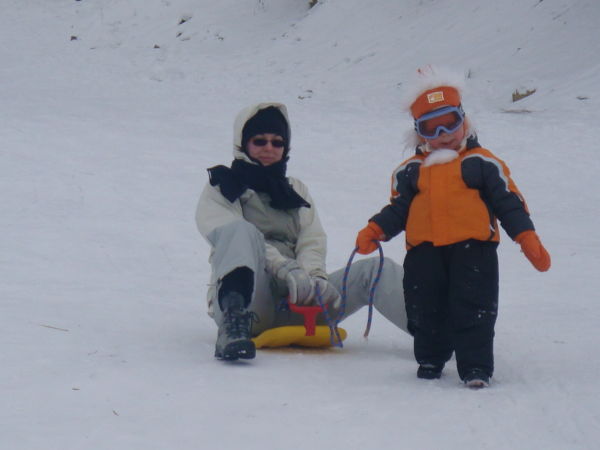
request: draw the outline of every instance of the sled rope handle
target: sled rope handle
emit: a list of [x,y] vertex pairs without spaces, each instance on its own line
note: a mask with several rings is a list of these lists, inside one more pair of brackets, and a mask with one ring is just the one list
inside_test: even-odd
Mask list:
[[334,322],[330,316],[328,312],[326,307],[323,302],[322,297],[319,286],[317,284],[315,287],[315,291],[317,302],[322,309],[322,312],[326,322],[330,330],[330,339],[331,345],[336,347],[343,348],[343,341],[341,337],[338,329],[338,325],[339,321]]
[[[366,328],[363,335],[366,339],[369,334],[372,322],[374,298],[377,286],[380,280],[384,263],[384,257],[381,244],[377,241],[375,241],[377,245],[379,253],[379,264],[376,276],[369,290],[368,309],[368,316]],[[356,247],[351,254],[345,269],[342,284],[342,296],[340,312],[336,320],[335,327],[339,324],[345,313],[347,298],[347,282],[352,262],[357,252],[358,247]]]

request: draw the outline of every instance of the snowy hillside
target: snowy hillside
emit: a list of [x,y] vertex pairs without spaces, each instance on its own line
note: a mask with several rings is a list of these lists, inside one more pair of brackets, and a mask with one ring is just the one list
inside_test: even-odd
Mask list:
[[[0,23],[0,187],[5,207],[0,223],[1,257],[0,444],[4,450],[62,449],[382,449],[386,448],[597,449],[600,438],[599,344],[600,237],[596,229],[600,192],[597,128],[600,121],[600,4],[595,0],[395,0],[321,0],[313,9],[303,0],[2,0]],[[207,315],[204,301],[209,272],[208,247],[194,227],[193,212],[209,166],[231,161],[233,119],[238,110],[254,101],[275,100],[288,104],[293,133],[289,173],[308,183],[329,237],[328,267],[332,271],[345,265],[357,232],[387,200],[392,169],[411,152],[403,143],[411,123],[402,106],[404,92],[417,67],[431,63],[452,67],[468,75],[464,107],[477,126],[481,143],[506,161],[531,210],[537,229],[553,258],[549,273],[537,273],[505,234],[500,247],[501,298],[496,334],[496,369],[491,389],[472,391],[461,386],[452,362],[440,381],[418,381],[410,338],[377,315],[368,342],[362,338],[367,311],[360,311],[343,324],[350,334],[343,350],[325,351],[261,351],[250,363],[226,364],[212,358],[217,327]],[[385,255],[403,261],[403,238],[384,244]],[[513,91],[536,93],[513,104]]]

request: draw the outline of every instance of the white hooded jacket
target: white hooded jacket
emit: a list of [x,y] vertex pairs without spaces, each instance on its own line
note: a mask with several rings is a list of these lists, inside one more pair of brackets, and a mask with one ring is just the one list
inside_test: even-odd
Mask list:
[[[217,228],[239,220],[245,220],[256,226],[265,237],[266,255],[266,270],[273,275],[291,257],[312,276],[327,278],[325,265],[326,255],[326,236],[321,224],[313,201],[306,186],[299,180],[292,177],[287,178],[295,191],[310,204],[310,208],[304,207],[285,211],[273,209],[269,204],[269,194],[259,193],[251,189],[246,190],[239,198],[232,203],[221,194],[219,187],[206,184],[199,200],[196,212],[196,221],[198,229],[209,244],[208,235]],[[279,103],[260,103],[242,110],[238,115],[234,123],[234,145],[233,152],[234,158],[255,164],[241,149],[242,131],[246,122],[260,110],[273,106],[282,113],[288,124],[288,136],[291,136],[286,106]],[[212,302],[216,295],[217,279],[213,271],[208,294],[209,313],[212,307]]]

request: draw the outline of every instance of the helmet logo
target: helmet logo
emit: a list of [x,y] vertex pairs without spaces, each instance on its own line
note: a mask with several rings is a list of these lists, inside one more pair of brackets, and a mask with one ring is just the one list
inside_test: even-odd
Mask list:
[[443,91],[438,91],[427,94],[428,103],[433,104],[431,103],[436,103],[444,101],[444,96]]

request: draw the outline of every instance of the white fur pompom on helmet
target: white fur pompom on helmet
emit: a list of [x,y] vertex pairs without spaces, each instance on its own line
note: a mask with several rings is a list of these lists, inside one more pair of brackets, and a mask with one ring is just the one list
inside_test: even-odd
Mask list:
[[[412,78],[403,85],[407,87],[402,96],[402,107],[414,120],[425,113],[441,107],[450,105],[455,106],[461,105],[463,101],[467,77],[466,73],[438,66],[428,65],[416,70]],[[413,128],[407,131],[405,138],[405,147],[410,148],[423,142]],[[469,135],[473,132],[472,124],[469,119]]]
[[420,68],[415,71],[412,79],[405,83],[406,89],[402,97],[402,108],[410,114],[411,112],[411,107],[421,94],[427,91],[439,87],[444,86],[453,87],[461,98],[464,93],[466,82],[466,77],[465,73],[458,72],[454,70],[446,68],[430,65],[427,66]]

